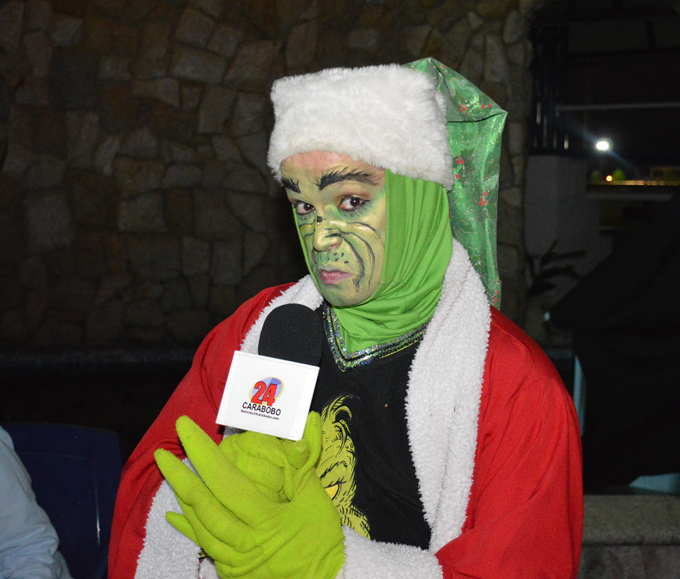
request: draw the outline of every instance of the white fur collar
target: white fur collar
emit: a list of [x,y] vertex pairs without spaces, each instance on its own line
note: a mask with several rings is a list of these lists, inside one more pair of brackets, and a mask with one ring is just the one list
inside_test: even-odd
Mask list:
[[464,522],[472,479],[477,439],[477,422],[490,325],[490,309],[482,282],[473,267],[466,252],[458,242],[454,242],[454,251],[445,277],[442,296],[413,362],[406,402],[410,442],[426,518],[432,529],[430,550],[434,552],[459,535]]

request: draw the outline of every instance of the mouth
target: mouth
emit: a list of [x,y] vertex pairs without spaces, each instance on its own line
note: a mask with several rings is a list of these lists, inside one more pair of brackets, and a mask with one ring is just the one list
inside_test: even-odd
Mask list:
[[344,280],[351,277],[352,273],[335,270],[319,270],[319,276],[323,284],[327,285],[331,285],[339,283]]

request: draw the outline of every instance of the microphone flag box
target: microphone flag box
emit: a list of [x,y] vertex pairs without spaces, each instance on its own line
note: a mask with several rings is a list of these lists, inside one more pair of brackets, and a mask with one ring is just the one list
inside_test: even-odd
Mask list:
[[233,358],[216,421],[218,424],[262,433],[296,441],[302,438],[319,370],[318,367],[276,358],[236,351]]

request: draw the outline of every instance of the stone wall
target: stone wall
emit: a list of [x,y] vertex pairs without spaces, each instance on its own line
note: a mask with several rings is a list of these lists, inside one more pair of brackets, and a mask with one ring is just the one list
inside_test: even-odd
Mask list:
[[287,205],[264,163],[272,118],[268,94],[274,78],[329,67],[408,61],[432,55],[462,73],[509,111],[502,161],[499,214],[499,263],[504,284],[503,309],[517,319],[522,312],[522,205],[526,148],[526,119],[530,103],[528,20],[540,0],[372,0],[11,0],[0,5],[0,345],[3,349],[60,350],[127,348],[155,345],[194,345],[241,302],[265,286],[296,279],[305,272]]
[[586,495],[584,501],[584,527],[583,544],[578,579],[677,579],[680,575],[680,497],[671,495]]

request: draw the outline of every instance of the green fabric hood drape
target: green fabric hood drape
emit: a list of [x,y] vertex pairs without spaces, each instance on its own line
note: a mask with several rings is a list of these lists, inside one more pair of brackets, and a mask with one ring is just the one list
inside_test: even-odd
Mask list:
[[385,171],[385,185],[387,204],[387,229],[384,264],[380,284],[373,296],[363,303],[354,306],[333,308],[340,322],[343,337],[349,350],[355,351],[389,341],[419,327],[431,319],[441,292],[442,283],[452,252],[452,238],[448,217],[448,202],[445,189],[437,183],[409,178]]

